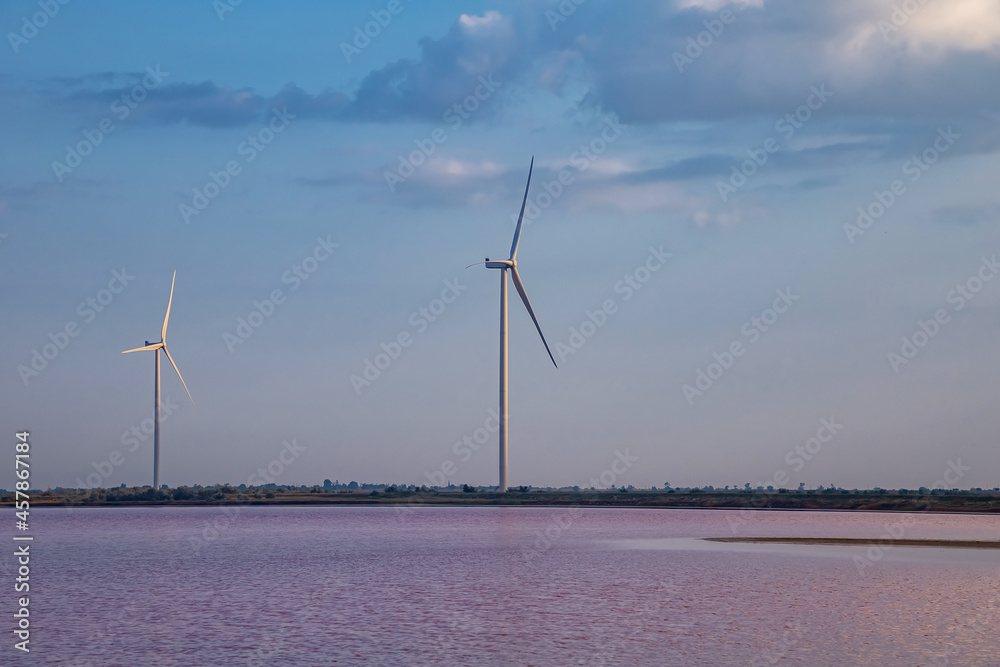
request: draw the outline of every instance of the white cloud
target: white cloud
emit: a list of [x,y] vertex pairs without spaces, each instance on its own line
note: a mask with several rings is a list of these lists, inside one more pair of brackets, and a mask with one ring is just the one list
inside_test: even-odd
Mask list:
[[900,31],[903,37],[915,47],[978,51],[993,51],[1000,45],[1000,0],[950,0],[944,3],[931,3],[920,9]]
[[[637,169],[621,159],[616,159],[605,157],[601,157],[601,159],[591,162],[585,173],[587,175],[591,175],[601,177],[609,177],[637,171]],[[539,162],[539,166],[544,166],[556,171],[569,167],[575,173],[576,167],[566,158],[554,160],[548,160],[543,162]]]
[[800,134],[788,142],[787,147],[792,150],[798,151],[812,149],[816,149],[847,144],[855,144],[861,146],[869,145],[875,137],[865,134],[845,133],[837,134]]
[[727,6],[732,5],[739,9],[744,9],[752,7],[757,8],[764,8],[764,0],[677,0],[676,7],[681,10],[692,8],[697,8],[711,12],[718,11]]
[[1000,45],[1000,0],[933,0],[901,2],[897,0],[870,0],[866,5],[873,18],[858,25],[846,42],[853,48],[867,46],[871,40],[886,41],[891,44],[904,44],[911,55],[937,58],[947,51],[996,51]]
[[504,22],[504,18],[498,11],[490,10],[481,16],[462,14],[458,20],[459,26],[466,32],[477,32],[483,30],[489,29]]

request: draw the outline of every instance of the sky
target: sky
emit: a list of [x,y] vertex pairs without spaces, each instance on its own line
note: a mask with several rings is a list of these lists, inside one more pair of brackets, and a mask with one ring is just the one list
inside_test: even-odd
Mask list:
[[507,256],[531,160],[535,159],[518,259],[519,273],[559,368],[554,367],[515,292],[510,290],[510,483],[541,486],[834,485],[850,488],[993,487],[1000,485],[1000,451],[995,434],[1000,304],[997,168],[1000,164],[1000,4],[997,0],[797,2],[793,0],[582,0],[297,2],[293,4],[200,0],[159,3],[12,1],[0,5],[0,147],[0,417],[9,442],[20,429],[31,432],[33,487],[150,485],[152,476],[153,353],[120,353],[157,340],[176,270],[167,342],[197,409],[164,357],[161,484],[243,483],[262,470],[278,484],[360,482],[497,484],[498,273],[470,263]]

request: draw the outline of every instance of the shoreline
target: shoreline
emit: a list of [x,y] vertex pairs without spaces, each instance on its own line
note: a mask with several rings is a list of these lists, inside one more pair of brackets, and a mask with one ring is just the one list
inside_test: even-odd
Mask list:
[[325,503],[289,501],[277,503],[225,502],[209,503],[125,502],[99,503],[66,503],[33,505],[32,510],[87,508],[99,509],[132,508],[182,508],[271,507],[304,507],[327,508],[382,507],[389,508],[402,507],[415,510],[422,508],[497,508],[512,507],[522,509],[551,509],[556,508],[598,510],[606,509],[651,511],[666,510],[694,511],[801,512],[828,513],[844,512],[866,514],[920,514],[944,516],[971,516],[994,517],[1000,515],[998,511],[860,509],[767,507],[757,508],[742,506],[727,507],[723,506],[708,507],[680,505],[674,506],[632,506],[595,504],[511,504],[495,503],[491,504],[446,502],[447,503],[423,502],[415,504],[367,502],[333,502]]
[[872,546],[885,547],[887,542],[893,546],[943,548],[990,549],[1000,549],[1000,541],[954,540],[928,539],[890,539],[846,538],[792,537],[709,537],[700,539],[707,541],[725,543],[782,544],[815,545],[860,546]]

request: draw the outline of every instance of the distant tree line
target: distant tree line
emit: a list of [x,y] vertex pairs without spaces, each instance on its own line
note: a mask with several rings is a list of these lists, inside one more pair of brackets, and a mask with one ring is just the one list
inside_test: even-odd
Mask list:
[[[441,486],[350,482],[345,484],[327,479],[320,485],[278,485],[273,483],[259,486],[220,484],[206,486],[198,485],[169,488],[164,484],[159,490],[148,486],[139,487],[85,488],[57,488],[49,490],[31,490],[30,494],[36,498],[61,498],[70,503],[184,501],[248,501],[264,498],[270,499],[285,494],[340,494],[377,497],[402,497],[430,495],[441,493],[488,493],[497,491],[497,487],[466,484]],[[832,485],[808,489],[802,483],[795,489],[745,484],[741,487],[733,486],[674,487],[667,483],[661,487],[638,488],[631,485],[611,488],[549,487],[518,486],[509,489],[509,494],[556,493],[707,494],[738,495],[754,495],[783,494],[812,496],[849,495],[874,496],[888,495],[899,496],[947,496],[994,495],[1000,493],[1000,487],[991,488],[948,489],[921,487],[914,489],[886,489],[879,487],[868,489],[847,489]],[[0,489],[0,499],[4,502],[12,501],[13,492]]]

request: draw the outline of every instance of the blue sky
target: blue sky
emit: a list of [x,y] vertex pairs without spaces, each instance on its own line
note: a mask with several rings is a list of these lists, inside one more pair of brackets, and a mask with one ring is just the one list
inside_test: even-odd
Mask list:
[[[329,479],[424,483],[443,468],[453,483],[496,484],[496,434],[488,432],[497,399],[498,275],[467,264],[507,252],[531,156],[536,162],[518,265],[559,369],[553,368],[521,304],[510,303],[511,484],[590,486],[623,452],[634,460],[616,484],[764,484],[910,487],[946,485],[995,487],[1000,481],[1000,452],[995,439],[998,213],[995,179],[1000,138],[1000,7],[995,0],[906,5],[907,13],[882,0],[812,3],[772,0],[413,2],[230,4],[201,0],[165,4],[7,2],[2,7],[0,162],[0,401],[7,430],[30,429],[35,443],[34,484],[147,484],[151,476],[152,354],[119,354],[157,337],[175,269],[178,273],[167,343],[199,407],[185,405],[182,385],[165,364],[162,391],[175,406],[163,424],[161,481],[169,485],[243,481],[279,457],[287,440],[300,448],[275,481],[299,484]],[[408,342],[369,385],[360,383],[365,367],[401,336]],[[260,324],[239,341],[241,318]]]

